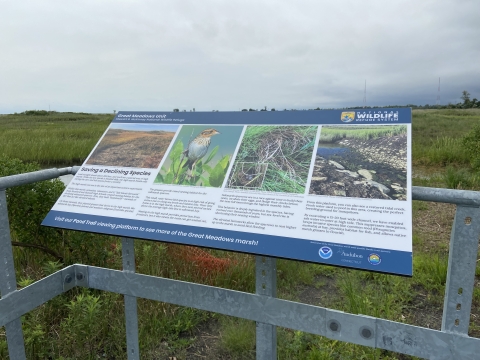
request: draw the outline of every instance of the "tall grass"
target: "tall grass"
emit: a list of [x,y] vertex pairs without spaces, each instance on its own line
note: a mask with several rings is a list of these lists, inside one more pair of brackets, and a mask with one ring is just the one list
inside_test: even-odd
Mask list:
[[[414,277],[410,279],[388,275],[349,270],[285,260],[278,260],[278,297],[297,301],[300,287],[314,286],[319,288],[318,305],[352,313],[358,313],[425,326],[418,312],[429,311],[435,305],[440,313],[447,272],[447,257],[439,250],[444,244],[429,242],[416,233],[414,240]],[[25,341],[28,359],[87,359],[100,358],[125,359],[125,325],[123,296],[87,289],[76,288],[51,300],[23,317]],[[195,329],[208,319],[219,319],[221,356],[211,358],[254,358],[255,322],[243,320],[227,319],[201,311],[147,300],[139,299],[138,304],[142,356],[148,359],[173,357],[186,358],[186,349],[193,345]],[[457,167],[466,161],[458,148],[460,139],[480,120],[480,110],[414,111],[413,128],[413,162],[443,167],[446,162],[457,166],[447,167],[443,179],[449,187],[462,188],[476,186],[470,174]],[[81,114],[54,114],[42,116],[12,115],[0,117],[0,153],[10,151],[19,142],[37,144],[36,134],[43,134],[38,138],[49,139],[47,147],[53,143],[59,152],[67,152],[67,148],[78,140],[93,136],[91,150],[112,117]],[[137,272],[152,275],[205,283],[241,291],[253,292],[255,287],[253,256],[215,250],[209,250],[212,254],[231,257],[235,264],[226,271],[203,278],[195,265],[173,257],[167,245],[155,242],[135,241]],[[409,359],[410,357],[281,328],[278,331],[278,353],[280,359]],[[61,230],[61,236],[72,245],[61,254],[70,261],[121,269],[121,241],[116,238]],[[21,288],[63,267],[61,263],[52,262],[49,256],[30,249],[14,248],[18,283]],[[4,328],[0,328],[0,358],[8,358]],[[414,202],[413,215],[430,211],[428,203]],[[480,291],[475,289],[472,314],[480,307]],[[479,333],[478,320],[472,317],[471,328]],[[50,155],[39,162],[51,165]],[[477,267],[477,277],[480,273],[480,261]],[[426,293],[427,300],[423,300],[421,292]],[[57,157],[64,161],[66,156]],[[431,213],[433,222],[436,214]],[[12,236],[19,236],[14,230]]]
[[429,146],[427,146],[414,142],[412,146],[412,151],[415,164],[420,165],[440,165],[444,166],[448,164],[469,164],[469,157],[462,145],[462,138],[454,138],[447,136],[443,136],[439,138],[433,139],[432,138]]
[[264,173],[256,173],[252,176],[263,177],[263,181],[258,187],[248,187],[251,181],[243,171],[235,171],[230,175],[229,186],[234,188],[251,189],[266,191],[300,193],[304,192],[309,171],[317,128],[316,126],[248,126],[246,130],[235,161],[235,169],[242,169],[241,165],[243,162],[267,165]]
[[328,143],[337,141],[346,138],[351,138],[361,140],[368,140],[386,136],[393,136],[405,134],[407,129],[405,125],[387,125],[385,126],[354,126],[350,127],[344,126],[322,126],[321,133],[320,142],[324,142]]
[[44,166],[61,164],[80,165],[88,155],[113,118],[113,115],[103,115],[68,113],[50,113],[46,115],[30,115],[20,114],[0,116],[0,153],[12,158],[18,158],[27,162],[35,161]]
[[414,165],[439,166],[444,166],[448,164],[468,165],[470,159],[461,144],[462,138],[472,130],[475,125],[480,123],[480,109],[468,109],[462,110],[450,109],[448,110],[414,110],[412,122],[412,161]]

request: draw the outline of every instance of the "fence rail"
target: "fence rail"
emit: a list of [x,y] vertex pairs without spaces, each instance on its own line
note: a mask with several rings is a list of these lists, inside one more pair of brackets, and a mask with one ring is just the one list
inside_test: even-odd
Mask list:
[[140,359],[138,339],[137,298],[144,298],[257,321],[257,359],[276,359],[276,327],[280,326],[323,336],[328,338],[415,356],[427,359],[474,359],[480,352],[480,339],[468,336],[480,227],[480,192],[414,187],[412,193],[414,200],[442,202],[456,204],[457,208],[451,236],[446,288],[441,331],[430,329],[363,315],[355,315],[330,309],[276,298],[276,258],[256,256],[256,294],[248,293],[135,273],[135,263],[133,239],[122,238],[123,271],[77,264],[65,268],[22,289],[17,291],[10,235],[5,190],[10,187],[51,179],[78,171],[79,167],[51,169],[0,178],[0,310],[0,326],[5,326],[10,360],[26,359],[20,317],[53,298],[77,286],[123,294],[125,298],[126,330],[128,359]]

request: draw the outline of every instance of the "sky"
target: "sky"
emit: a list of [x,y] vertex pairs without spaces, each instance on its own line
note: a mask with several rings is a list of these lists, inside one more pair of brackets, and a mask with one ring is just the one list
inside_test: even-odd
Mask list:
[[34,109],[102,113],[117,111],[170,111],[174,109],[204,111],[237,111],[244,108],[291,109],[332,108],[362,106],[366,81],[366,106],[435,104],[441,77],[440,104],[458,103],[463,89],[480,100],[480,0],[337,0],[333,1],[303,0],[164,0],[160,1],[106,0],[67,1],[63,0],[0,0],[0,113],[11,113]]

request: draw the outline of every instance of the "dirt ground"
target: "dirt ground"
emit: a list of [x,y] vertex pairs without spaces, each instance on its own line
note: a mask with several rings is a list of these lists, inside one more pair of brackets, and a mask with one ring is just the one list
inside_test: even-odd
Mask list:
[[385,137],[364,141],[353,139],[344,139],[334,144],[343,152],[333,153],[327,156],[317,155],[309,193],[319,195],[341,196],[363,198],[405,200],[406,188],[406,134],[390,137]]
[[174,136],[174,132],[154,131],[150,132],[136,131],[131,131],[116,129],[110,129],[87,162],[89,165],[98,165],[143,168],[157,168],[162,160],[169,145]]

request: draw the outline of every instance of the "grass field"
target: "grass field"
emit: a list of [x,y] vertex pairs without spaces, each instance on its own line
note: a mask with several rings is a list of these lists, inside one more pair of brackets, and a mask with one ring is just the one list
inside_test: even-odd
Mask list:
[[77,113],[53,113],[44,115],[29,115],[17,114],[0,116],[0,153],[13,158],[18,158],[27,162],[35,161],[44,166],[64,166],[81,165],[112,120],[114,115],[100,115]]
[[[440,330],[446,277],[449,238],[455,209],[454,205],[413,201],[413,244],[414,277],[408,278],[278,259],[277,268],[278,297],[353,313],[363,314]],[[55,298],[22,318],[28,359],[126,359],[123,298],[115,294],[77,288]],[[142,359],[202,359],[255,359],[255,323],[196,310],[147,300],[138,300]],[[480,185],[461,146],[461,138],[480,122],[480,110],[413,110],[413,185],[480,190]],[[113,117],[107,115],[55,114],[45,117],[20,115],[0,116],[0,152],[26,161],[37,160],[43,165],[59,164],[74,165],[68,162],[85,158]],[[231,259],[233,265],[223,272],[201,273],[197,264],[172,256],[173,248],[157,242],[135,241],[137,272],[218,286],[241,291],[254,292],[254,256],[214,250],[205,250],[218,257]],[[345,343],[279,327],[278,332],[278,359],[415,359],[409,356]],[[61,230],[57,251],[63,255],[65,265],[76,262],[121,269],[121,242],[116,238]],[[14,247],[18,284],[20,288],[64,266],[37,249]],[[480,337],[480,263],[478,261],[469,336]],[[7,354],[4,328],[0,328],[0,359],[7,359]],[[12,229],[13,240],[20,240],[22,226]],[[64,156],[67,145],[75,149],[70,155]]]
[[403,134],[406,132],[406,127],[402,125],[395,126],[373,126],[357,126],[353,127],[337,126],[323,126],[321,134],[320,142],[330,143],[345,138],[352,138],[360,140],[368,140],[386,136],[393,136]]

